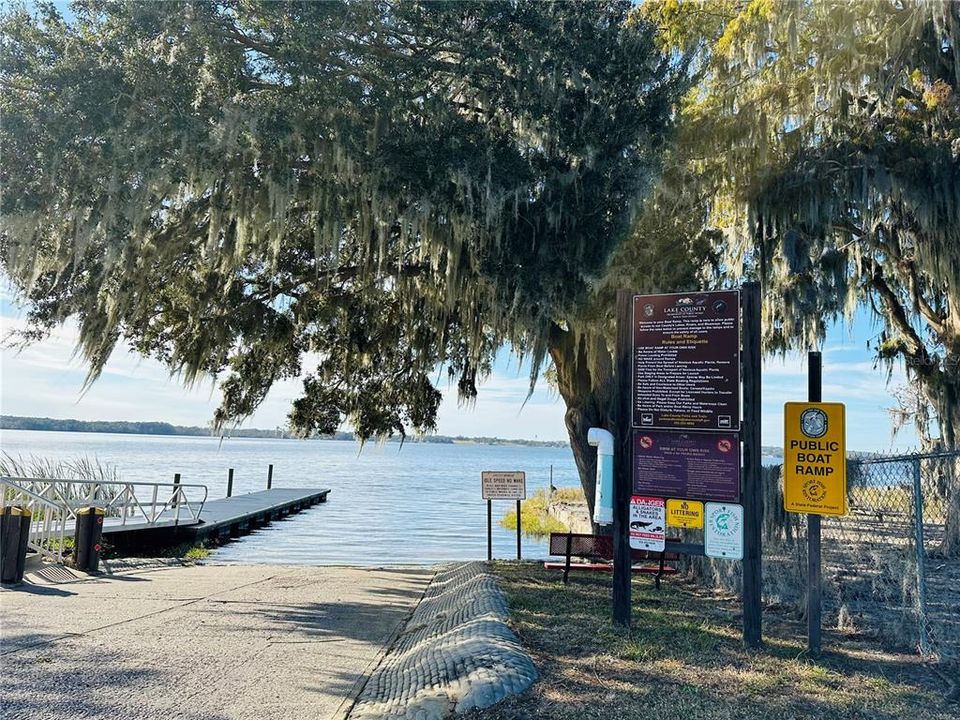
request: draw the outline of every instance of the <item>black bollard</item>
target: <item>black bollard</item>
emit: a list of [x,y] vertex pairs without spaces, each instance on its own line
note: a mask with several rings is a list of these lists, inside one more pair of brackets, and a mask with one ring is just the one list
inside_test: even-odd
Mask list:
[[104,516],[103,508],[89,507],[77,510],[77,516],[75,538],[75,564],[77,569],[92,573],[98,572],[99,557]]
[[32,512],[28,509],[22,509],[20,517],[19,540],[17,551],[16,570],[16,583],[22,582],[25,569],[25,564],[28,547],[32,518]]
[[19,584],[22,580],[24,574],[26,554],[32,514],[29,510],[14,506],[10,506],[0,509],[0,582],[7,584]]

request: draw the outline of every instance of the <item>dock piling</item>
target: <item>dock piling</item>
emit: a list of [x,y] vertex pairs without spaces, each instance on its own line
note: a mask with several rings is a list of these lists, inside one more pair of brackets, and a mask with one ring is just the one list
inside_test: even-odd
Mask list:
[[228,474],[228,478],[227,491],[226,496],[231,498],[232,494],[234,474],[234,469],[229,467]]
[[272,485],[273,473],[273,464],[268,464],[267,486],[267,490],[271,489]]

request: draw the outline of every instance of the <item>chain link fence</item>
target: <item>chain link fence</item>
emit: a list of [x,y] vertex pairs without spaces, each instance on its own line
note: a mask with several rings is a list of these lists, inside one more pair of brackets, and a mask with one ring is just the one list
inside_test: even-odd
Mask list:
[[[842,632],[871,636],[895,649],[912,649],[931,659],[954,663],[960,659],[960,451],[941,453],[861,456],[848,460],[848,514],[843,517],[822,517],[822,564],[824,623]],[[791,607],[802,615],[806,606],[806,515],[784,512],[782,492],[782,465],[764,467],[763,590],[766,603]],[[739,587],[740,564],[706,560],[695,565],[696,572],[709,582],[732,589]]]

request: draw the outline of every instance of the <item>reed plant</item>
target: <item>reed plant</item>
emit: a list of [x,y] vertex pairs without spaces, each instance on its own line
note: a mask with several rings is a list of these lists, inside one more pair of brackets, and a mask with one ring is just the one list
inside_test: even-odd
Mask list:
[[[121,475],[117,467],[96,457],[82,456],[71,459],[57,459],[35,455],[15,456],[5,451],[0,454],[0,477],[19,478],[36,481],[62,480],[67,481],[88,481],[104,483],[104,487],[99,489],[98,497],[110,501],[116,492],[110,484],[122,482]],[[57,489],[60,497],[69,502],[83,500],[83,489],[64,481]],[[16,504],[18,492],[12,488],[3,487],[3,505]]]

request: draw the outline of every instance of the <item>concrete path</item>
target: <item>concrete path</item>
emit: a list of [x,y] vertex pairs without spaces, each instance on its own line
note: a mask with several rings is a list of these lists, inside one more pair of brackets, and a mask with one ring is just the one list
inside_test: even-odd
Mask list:
[[249,718],[344,718],[362,685],[419,601],[434,571],[417,569],[369,569],[261,566],[197,566],[141,571],[74,583],[24,586],[0,591],[0,695],[3,699],[2,717],[42,719],[108,718],[112,720],[166,718],[218,720]]

